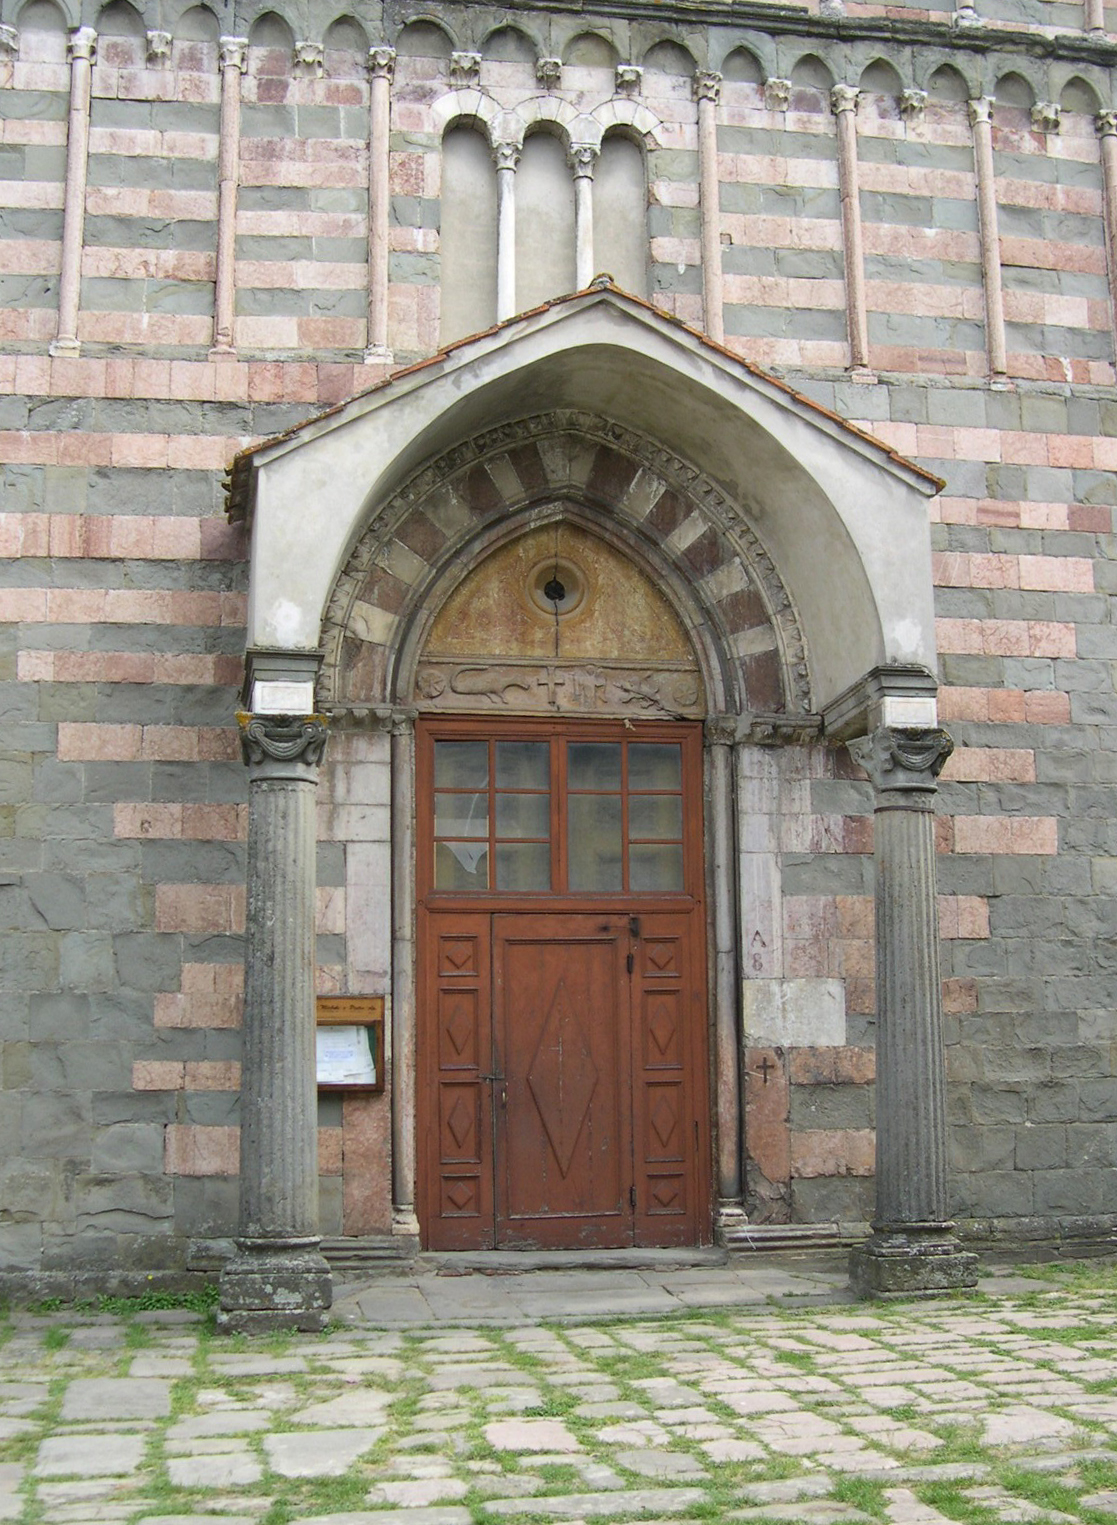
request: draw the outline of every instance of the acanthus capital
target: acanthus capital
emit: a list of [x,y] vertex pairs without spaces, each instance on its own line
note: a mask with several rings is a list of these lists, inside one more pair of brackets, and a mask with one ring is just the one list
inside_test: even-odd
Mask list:
[[394,73],[396,57],[396,51],[388,45],[377,45],[370,48],[368,52],[368,68],[370,75],[374,78],[386,78],[391,79]]
[[7,24],[0,24],[0,57],[14,58],[18,54],[19,42],[19,33],[15,27]]
[[247,57],[248,41],[247,37],[229,36],[222,36],[219,43],[219,66],[222,71],[229,69],[244,73],[247,67]]
[[575,178],[592,178],[599,151],[595,145],[589,144],[571,144],[568,154],[568,162]]
[[880,727],[868,735],[847,742],[851,756],[865,770],[878,793],[885,794],[907,791],[929,793],[935,790],[937,777],[954,749],[953,741],[948,732],[940,727],[918,730]]
[[716,104],[719,100],[722,81],[722,75],[716,71],[706,70],[701,70],[694,76],[694,96],[697,101],[710,101]]
[[79,60],[91,63],[95,60],[97,39],[96,31],[92,27],[82,26],[72,30],[69,35],[67,49],[68,59],[71,63]]
[[503,171],[516,171],[521,152],[520,144],[505,142],[499,142],[492,145],[492,157],[498,172]]
[[322,717],[262,716],[241,712],[237,717],[240,730],[243,759],[247,766],[258,766],[268,762],[297,763],[309,768],[316,767],[321,761],[328,736],[328,727]]
[[1117,136],[1117,110],[1102,110],[1097,113],[1094,119],[1096,132],[1099,137],[1108,137]]
[[861,93],[858,87],[844,83],[840,83],[833,86],[830,93],[831,109],[835,115],[841,115],[846,112],[856,112],[860,99]]
[[991,124],[994,98],[989,95],[970,99],[968,103],[968,109],[971,126],[982,124]]

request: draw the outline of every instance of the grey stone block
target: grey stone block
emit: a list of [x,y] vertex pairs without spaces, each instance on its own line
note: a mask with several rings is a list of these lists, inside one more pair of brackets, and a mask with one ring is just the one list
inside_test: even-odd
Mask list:
[[93,1171],[103,1174],[141,1174],[161,1171],[163,1162],[163,1126],[156,1122],[143,1123],[118,1123],[98,1130],[94,1136],[91,1160]]

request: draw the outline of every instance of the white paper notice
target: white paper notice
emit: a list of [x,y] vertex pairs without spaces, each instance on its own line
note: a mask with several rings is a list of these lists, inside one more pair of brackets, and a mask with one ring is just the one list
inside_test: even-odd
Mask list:
[[316,1031],[317,1080],[319,1084],[350,1084],[375,1085],[376,1071],[370,1047],[367,1027],[355,1026],[319,1026]]

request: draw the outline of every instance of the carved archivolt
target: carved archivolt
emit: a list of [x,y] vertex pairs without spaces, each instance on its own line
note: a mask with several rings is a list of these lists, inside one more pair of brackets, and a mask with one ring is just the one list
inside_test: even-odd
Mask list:
[[567,504],[591,530],[599,526],[642,550],[647,565],[669,571],[691,616],[679,609],[695,643],[721,663],[729,705],[752,712],[806,714],[811,708],[808,654],[796,610],[774,564],[737,504],[697,468],[640,435],[589,413],[565,409],[498,426],[452,448],[414,474],[372,519],[338,580],[323,621],[321,703],[335,708],[410,700],[414,666],[401,676],[400,653],[406,633],[429,625],[432,604],[451,591],[438,585],[449,567],[463,573],[491,548],[493,535],[519,522],[524,529],[540,520],[531,510],[560,517]]

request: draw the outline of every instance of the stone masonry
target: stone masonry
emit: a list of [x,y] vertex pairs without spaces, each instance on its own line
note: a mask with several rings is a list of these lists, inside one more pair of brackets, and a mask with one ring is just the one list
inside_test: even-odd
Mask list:
[[[284,14],[111,4],[5,3],[0,12],[0,1248],[0,1284],[36,1271],[57,1291],[214,1269],[236,1232],[248,784],[236,729],[248,578],[242,526],[226,521],[222,477],[235,454],[439,351],[441,136],[460,121],[499,141],[540,121],[570,142],[579,121],[634,137],[645,155],[649,300],[945,480],[931,505],[942,721],[955,745],[938,783],[936,833],[951,1211],[965,1236],[1061,1243],[1109,1237],[1117,1224],[1117,612],[1115,318],[1117,9],[1090,0],[875,5],[659,7],[655,21],[622,0],[600,10],[446,4],[437,29],[399,2]],[[736,794],[764,910],[742,927],[747,1209],[753,1222],[864,1226],[874,1213],[873,787],[844,748],[801,742],[752,752]],[[317,910],[319,992],[356,991],[389,973],[388,734],[370,727],[333,736],[318,784]],[[326,1236],[375,1236],[392,1231],[388,1096],[325,1098],[319,1104],[320,1224]],[[714,111],[717,207],[701,203],[699,110]],[[347,795],[348,760],[376,763],[368,799]],[[390,135],[374,141],[376,81],[390,80]],[[390,194],[369,193],[382,155]],[[223,338],[216,289],[233,305]],[[992,180],[980,166],[988,126]]]

